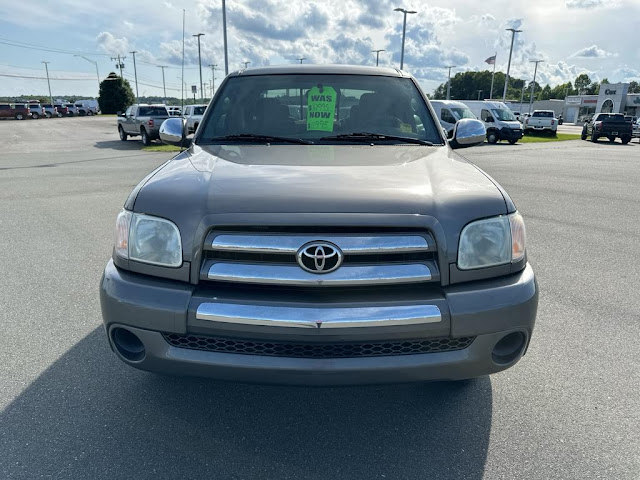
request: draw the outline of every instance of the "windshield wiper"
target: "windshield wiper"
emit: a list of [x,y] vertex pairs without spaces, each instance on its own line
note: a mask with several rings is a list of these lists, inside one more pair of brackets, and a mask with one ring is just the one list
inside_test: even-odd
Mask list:
[[399,141],[407,143],[417,144],[429,146],[433,146],[434,144],[428,141],[410,137],[397,136],[377,133],[365,132],[355,132],[347,134],[341,134],[333,136],[329,136],[321,137],[320,140],[354,141],[361,140],[390,140]]
[[214,142],[227,141],[237,142],[236,141],[252,143],[267,143],[278,142],[298,144],[307,144],[305,145],[313,144],[313,142],[299,138],[295,138],[283,137],[259,134],[251,134],[247,133],[245,134],[238,134],[214,137],[205,140],[205,142],[212,141]]

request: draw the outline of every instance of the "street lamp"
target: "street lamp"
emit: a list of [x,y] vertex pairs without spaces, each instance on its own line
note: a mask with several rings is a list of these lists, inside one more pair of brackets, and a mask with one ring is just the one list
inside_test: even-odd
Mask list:
[[229,72],[228,65],[228,58],[227,37],[226,14],[226,7],[225,0],[222,0],[222,5],[223,25],[224,47],[225,69],[225,76],[227,76]]
[[511,45],[510,50],[509,56],[508,65],[505,81],[503,93],[503,102],[505,101],[506,97],[507,90],[509,78],[510,66],[512,56],[513,46],[515,35],[515,33],[518,33],[523,31],[521,30],[510,28],[507,29],[507,31],[511,31],[512,33]]
[[201,100],[203,103],[204,99],[203,83],[202,76],[201,55],[200,37],[204,35],[203,33],[200,33],[192,35],[193,37],[197,37],[198,45],[199,70],[200,82],[200,86]]
[[380,52],[384,52],[387,51],[383,49],[380,49],[376,50],[372,50],[372,53],[376,53],[376,66],[380,65],[379,64],[379,54]]
[[401,8],[395,8],[394,11],[402,12],[404,14],[403,25],[402,45],[401,52],[401,60],[400,67],[401,71],[403,69],[404,55],[405,40],[406,30],[406,22],[407,14],[414,14],[418,12],[416,11],[409,11],[405,9]]
[[533,101],[533,97],[535,86],[536,77],[538,64],[542,62],[544,62],[544,60],[531,60],[530,63],[535,63],[534,74],[533,81],[531,87],[531,92],[529,105],[529,109],[528,113],[531,113],[531,110]]
[[250,61],[246,61],[244,62],[243,62],[245,70],[248,66],[248,64],[252,63]]
[[98,83],[98,90],[99,92],[100,84],[100,79],[98,69],[98,63],[84,56],[80,55],[73,55],[76,57],[82,58],[89,62],[94,64],[95,65]]
[[303,62],[303,60],[306,60],[306,57],[302,57],[297,59],[301,65]]
[[448,68],[448,74],[447,91],[447,95],[446,99],[449,100],[450,100],[450,76],[451,70],[452,68],[456,68],[456,66],[447,66],[444,68]]
[[51,105],[53,106],[54,103],[53,100],[51,92],[49,76],[48,69],[48,63],[51,63],[48,61],[42,61],[41,64],[42,62],[45,66],[46,73],[48,85],[49,92]]
[[208,66],[211,68],[212,72],[211,92],[211,98],[213,98],[215,85],[215,70],[217,66],[217,64],[209,64]]
[[139,103],[138,85],[137,76],[137,71],[136,67],[135,54],[138,52],[136,51],[132,51],[128,53],[131,53],[133,56],[134,72],[134,76],[136,87],[136,103],[140,104]]
[[158,65],[157,67],[162,69],[163,86],[164,98],[165,104],[166,102],[166,89],[165,78],[165,74],[164,69],[168,67],[163,65]]

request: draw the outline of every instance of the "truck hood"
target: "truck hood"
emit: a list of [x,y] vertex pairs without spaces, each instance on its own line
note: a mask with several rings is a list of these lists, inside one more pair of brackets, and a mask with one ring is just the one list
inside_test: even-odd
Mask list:
[[136,211],[168,218],[177,224],[182,232],[196,230],[206,216],[222,215],[242,224],[242,218],[267,218],[318,214],[330,224],[332,214],[373,214],[381,218],[401,215],[431,217],[456,235],[465,224],[474,219],[509,213],[503,193],[484,172],[445,146],[383,145],[308,146],[304,145],[199,146],[194,145],[148,177],[128,206]]

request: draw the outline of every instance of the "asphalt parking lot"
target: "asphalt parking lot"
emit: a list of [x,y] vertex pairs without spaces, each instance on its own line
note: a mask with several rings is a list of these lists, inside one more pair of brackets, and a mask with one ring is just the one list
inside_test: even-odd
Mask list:
[[229,384],[200,379],[161,377],[131,369],[110,352],[101,324],[97,282],[111,253],[115,217],[133,186],[153,168],[170,158],[172,154],[142,152],[140,140],[118,141],[114,117],[0,121],[0,229],[2,233],[0,295],[0,479],[230,478],[291,479],[598,479],[637,480],[640,476],[640,295],[638,291],[640,220],[640,146],[635,139],[630,145],[569,141],[553,143],[481,146],[460,151],[505,186],[527,221],[529,258],[537,274],[541,291],[537,324],[528,353],[520,363],[505,372],[460,384],[441,383],[347,388],[311,388]]

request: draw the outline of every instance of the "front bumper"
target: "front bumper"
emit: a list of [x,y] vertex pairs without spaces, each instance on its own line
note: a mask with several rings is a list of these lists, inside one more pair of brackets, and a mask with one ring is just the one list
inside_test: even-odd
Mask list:
[[[515,364],[525,352],[534,326],[538,297],[538,289],[532,269],[529,265],[520,273],[503,278],[447,287],[437,305],[443,317],[439,325],[382,326],[330,329],[318,328],[304,329],[279,326],[222,325],[195,319],[195,313],[200,305],[207,300],[197,293],[194,285],[135,274],[118,268],[110,261],[105,269],[100,288],[103,319],[111,347],[122,360],[135,368],[171,374],[204,376],[225,380],[282,384],[331,385],[390,383],[471,378],[501,371]],[[171,333],[187,335],[195,332],[224,337],[263,340],[318,342],[325,341],[336,342],[425,338],[446,336],[456,338],[472,336],[476,339],[467,347],[459,350],[412,354],[342,358],[303,358],[208,351],[174,346],[167,342],[165,335]],[[144,357],[133,361],[122,356],[114,344],[112,333],[121,327],[137,337],[144,346]],[[507,335],[518,331],[524,338],[523,347],[507,362],[496,361],[493,355],[495,345]]]
[[520,140],[523,136],[523,130],[518,128],[512,128],[507,127],[499,129],[499,134],[500,140]]

